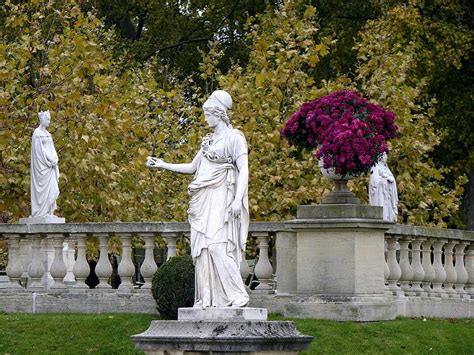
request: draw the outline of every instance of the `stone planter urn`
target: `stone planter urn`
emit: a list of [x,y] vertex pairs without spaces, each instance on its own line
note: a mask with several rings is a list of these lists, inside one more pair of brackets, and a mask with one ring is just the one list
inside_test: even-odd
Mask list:
[[333,181],[336,187],[328,194],[322,199],[322,204],[360,204],[360,200],[355,195],[355,194],[348,190],[347,185],[348,181],[355,178],[355,176],[349,175],[344,175],[344,176],[335,173],[334,168],[325,169],[323,166],[323,160],[319,158],[318,165],[320,170],[323,176]]

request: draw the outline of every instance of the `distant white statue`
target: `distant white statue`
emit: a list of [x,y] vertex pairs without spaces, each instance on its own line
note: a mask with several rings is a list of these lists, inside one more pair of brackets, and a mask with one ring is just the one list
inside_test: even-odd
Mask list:
[[51,116],[49,111],[38,113],[40,124],[35,130],[32,136],[31,147],[31,217],[47,217],[54,216],[54,212],[56,208],[56,200],[59,195],[59,191],[58,182],[59,178],[58,157],[51,134],[46,130],[50,123]]
[[383,219],[388,221],[395,222],[397,221],[398,211],[398,196],[396,182],[394,176],[387,165],[387,154],[384,153],[378,163],[372,167],[369,186],[369,204],[375,206],[383,206]]
[[181,164],[171,164],[154,157],[148,157],[146,165],[151,168],[164,169],[179,173],[190,174],[196,173],[188,189],[191,198],[188,213],[188,217],[191,228],[190,238],[192,255],[196,269],[195,284],[195,307],[244,307],[249,300],[239,269],[241,260],[245,257],[245,249],[249,223],[248,200],[248,153],[247,144],[243,133],[231,126],[226,112],[233,104],[229,94],[221,89],[213,92],[203,106],[206,122],[214,131],[203,138],[200,150],[191,163]]

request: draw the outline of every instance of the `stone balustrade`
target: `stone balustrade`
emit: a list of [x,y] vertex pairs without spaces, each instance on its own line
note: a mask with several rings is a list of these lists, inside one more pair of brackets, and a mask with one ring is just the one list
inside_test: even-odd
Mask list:
[[470,231],[452,230],[397,225],[385,233],[386,249],[386,262],[385,269],[386,291],[387,295],[450,298],[473,298],[474,266],[474,232]]
[[[109,239],[113,237],[120,241],[121,253],[117,271],[121,281],[119,290],[138,288],[132,279],[136,272],[132,256],[132,238],[138,238],[144,246],[145,256],[139,270],[144,282],[139,285],[142,289],[150,289],[152,277],[158,268],[154,256],[155,241],[160,238],[166,240],[167,252],[167,259],[177,255],[177,242],[179,238],[189,238],[189,224],[184,222],[157,223],[100,223],[24,225],[18,224],[0,224],[0,236],[8,240],[9,250],[9,260],[6,272],[10,282],[8,288],[15,289],[23,287],[32,291],[55,289],[89,289],[86,280],[91,271],[86,252],[86,239],[97,239],[99,247],[97,263],[94,271],[100,282],[95,288],[100,289],[112,289],[109,283],[113,270],[110,260]],[[274,287],[274,274],[272,265],[269,259],[269,240],[284,227],[284,223],[253,222],[250,227],[249,238],[257,238],[260,251],[258,260],[251,270],[243,264],[242,277],[246,278],[252,271],[259,280],[258,290],[272,291]],[[71,260],[71,250],[76,257]]]
[[[20,307],[5,307],[14,302],[17,294],[35,294],[32,306],[47,311],[118,311],[145,312],[155,309],[150,291],[152,277],[157,269],[154,253],[157,244],[166,245],[166,254],[168,258],[178,254],[178,245],[183,245],[183,238],[189,238],[189,224],[184,222],[152,222],[146,223],[79,223],[32,225],[12,224],[0,224],[0,238],[8,240],[9,258],[6,271],[9,282],[8,287],[0,288],[0,311],[26,310]],[[384,269],[386,297],[400,303],[400,299],[411,300],[432,306],[434,302],[445,302],[447,310],[452,305],[448,302],[458,302],[455,307],[470,307],[474,291],[474,232],[457,230],[427,228],[402,225],[395,225],[385,233],[385,264],[379,266]],[[245,280],[252,272],[259,283],[249,291],[258,305],[266,305],[270,310],[279,311],[271,305],[284,302],[286,297],[299,296],[296,284],[297,260],[293,260],[291,251],[297,247],[298,239],[290,224],[283,222],[251,222],[249,230],[249,243],[258,248],[256,263],[241,263],[241,274]],[[93,290],[85,282],[91,271],[87,257],[91,244],[85,241],[93,239],[98,248],[95,252],[95,273],[99,281]],[[114,271],[111,261],[111,237],[119,244],[120,255],[116,269],[121,281],[117,289],[113,289],[110,281]],[[449,311],[430,313],[418,305],[409,312],[405,302],[398,314],[408,316],[428,315],[439,316],[450,316]],[[138,239],[144,250],[140,267],[141,282],[137,282],[132,247]],[[43,308],[33,303],[42,300],[38,295],[62,295],[65,303],[58,310],[50,300],[45,298]],[[87,295],[87,305],[71,307],[78,294]],[[123,309],[117,309],[110,305],[116,302],[123,302]],[[126,303],[123,297],[127,294],[133,294]],[[152,303],[146,307],[140,306],[140,302]],[[120,297],[110,301],[111,294]],[[460,311],[454,316],[463,316],[464,311]],[[137,298],[139,293],[149,298]],[[54,296],[58,305],[62,300]],[[98,305],[91,306],[92,298]],[[459,302],[468,302],[468,304],[459,306]],[[344,277],[344,270],[337,271]],[[64,294],[71,294],[69,299]],[[106,297],[101,305],[100,300]]]

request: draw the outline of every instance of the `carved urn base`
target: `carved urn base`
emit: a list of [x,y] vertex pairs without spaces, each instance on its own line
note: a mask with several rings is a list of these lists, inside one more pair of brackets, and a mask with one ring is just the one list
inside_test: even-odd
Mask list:
[[335,173],[334,168],[325,169],[323,166],[323,162],[321,158],[318,162],[318,165],[323,176],[335,182],[335,188],[322,199],[322,204],[360,204],[360,200],[347,188],[347,181],[356,177],[348,174],[343,176]]

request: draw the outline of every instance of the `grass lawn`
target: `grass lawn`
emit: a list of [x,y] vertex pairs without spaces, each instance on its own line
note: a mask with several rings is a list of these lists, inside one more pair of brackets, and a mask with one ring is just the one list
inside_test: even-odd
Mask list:
[[[157,318],[152,315],[126,314],[100,314],[96,315],[72,314],[0,314],[0,354],[139,354],[129,336],[143,331],[148,328],[150,321]],[[315,337],[310,351],[304,354],[358,354],[362,353],[375,354],[474,354],[474,333],[473,320],[446,320],[398,319],[394,321],[371,323],[359,323],[298,319],[293,321],[301,332]],[[270,320],[282,320],[286,318],[272,315]]]

